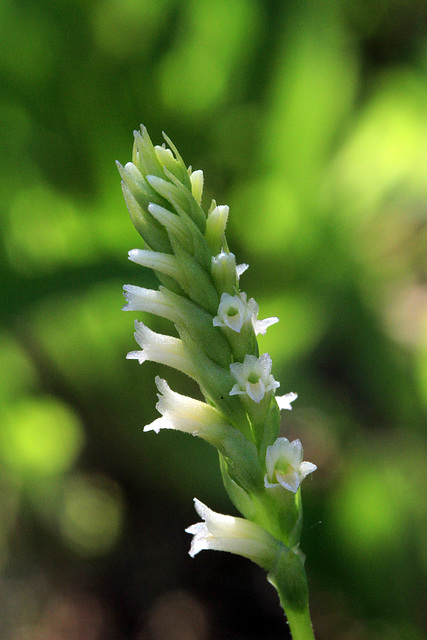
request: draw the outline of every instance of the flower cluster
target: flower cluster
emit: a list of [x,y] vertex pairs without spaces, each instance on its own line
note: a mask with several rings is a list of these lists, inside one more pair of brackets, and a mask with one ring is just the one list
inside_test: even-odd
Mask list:
[[219,450],[224,484],[232,500],[245,518],[218,515],[196,500],[196,508],[203,521],[187,529],[194,536],[190,552],[192,556],[202,549],[221,549],[249,557],[273,574],[284,563],[277,558],[283,551],[297,553],[301,523],[301,501],[297,497],[302,480],[317,467],[302,460],[303,454],[299,440],[290,443],[286,438],[279,437],[280,409],[292,409],[291,404],[298,396],[294,393],[275,397],[279,384],[272,375],[272,360],[268,353],[259,354],[257,340],[278,318],[258,319],[259,308],[256,302],[240,289],[240,278],[248,265],[237,265],[234,254],[229,251],[225,233],[229,209],[213,201],[206,214],[202,207],[203,173],[187,168],[173,143],[164,135],[167,145],[155,147],[144,127],[135,136],[132,160],[123,167],[118,163],[124,195],[131,218],[146,246],[129,251],[129,260],[154,271],[160,282],[158,289],[148,289],[133,285],[125,285],[126,310],[144,312],[162,317],[171,322],[171,335],[157,334],[141,322],[135,321],[135,339],[142,350],[130,352],[127,357],[142,362],[151,361],[172,367],[195,379],[206,401],[197,400],[172,391],[165,380],[156,378],[159,395],[157,408],[161,416],[143,430],[158,432],[163,429],[173,429],[199,436]]

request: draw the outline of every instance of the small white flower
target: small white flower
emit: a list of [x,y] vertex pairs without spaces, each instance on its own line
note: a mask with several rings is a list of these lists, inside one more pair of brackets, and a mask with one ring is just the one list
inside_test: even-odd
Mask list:
[[266,392],[273,391],[281,385],[278,383],[271,374],[272,362],[270,355],[265,353],[258,358],[253,355],[246,355],[244,359],[243,363],[232,363],[230,366],[230,371],[236,382],[229,395],[248,395],[254,402],[259,403],[264,397]]
[[267,447],[266,458],[266,468],[267,472],[264,481],[265,488],[271,488],[281,486],[290,491],[296,493],[301,483],[306,476],[316,470],[317,466],[309,462],[302,461],[303,455],[303,451],[301,443],[298,439],[290,443],[286,438],[282,437],[277,439],[272,446]]
[[265,569],[270,570],[282,545],[268,532],[260,526],[248,520],[221,514],[214,512],[201,502],[195,498],[195,509],[204,521],[193,525],[185,530],[194,536],[191,543],[190,555],[193,557],[202,550],[219,550],[234,553],[250,559]]
[[227,293],[222,293],[217,315],[213,319],[214,326],[219,326],[228,327],[239,334],[244,323],[251,322],[256,335],[260,334],[264,335],[268,327],[276,322],[280,319],[274,317],[263,320],[257,320],[259,309],[258,305],[252,297],[248,302],[246,293],[242,292],[233,296]]
[[177,280],[179,280],[181,273],[178,262],[175,256],[154,251],[137,249],[133,249],[128,252],[128,256],[131,261],[142,266],[156,270],[169,276]]
[[157,433],[162,429],[173,429],[201,437],[212,444],[218,444],[226,435],[231,427],[226,424],[221,413],[208,404],[180,394],[171,390],[166,381],[156,375],[155,381],[159,391],[158,396],[159,400],[156,407],[162,417],[155,420],[144,428],[144,432],[153,431]]
[[167,299],[162,291],[148,289],[133,285],[124,285],[124,293],[127,303],[123,308],[124,311],[144,311],[170,320],[175,323],[178,323],[180,319],[179,315],[173,305]]
[[246,294],[236,295],[232,296],[227,293],[223,293],[220,302],[218,309],[218,314],[213,319],[213,325],[227,327],[236,332],[236,333],[240,333],[242,327],[245,321],[251,319],[251,315],[246,300]]
[[132,351],[127,354],[127,359],[137,359],[141,365],[144,361],[150,361],[169,366],[178,370],[195,379],[196,375],[195,369],[191,361],[185,352],[184,346],[181,340],[170,336],[157,333],[148,328],[144,323],[135,320],[135,331],[134,335],[137,342],[141,347],[142,351]]
[[276,396],[276,399],[280,410],[292,410],[292,408],[291,403],[297,399],[298,395],[293,392],[288,393],[282,396]]

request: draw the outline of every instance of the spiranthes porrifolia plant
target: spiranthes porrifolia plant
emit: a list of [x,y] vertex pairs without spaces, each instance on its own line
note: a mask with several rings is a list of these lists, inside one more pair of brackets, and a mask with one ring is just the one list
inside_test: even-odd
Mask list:
[[299,547],[302,524],[301,483],[317,467],[304,461],[301,441],[279,437],[280,410],[290,410],[297,394],[275,395],[279,385],[272,373],[272,360],[268,353],[259,353],[257,334],[263,334],[278,318],[258,319],[258,304],[240,289],[240,278],[248,265],[237,265],[235,256],[229,249],[225,233],[229,209],[213,201],[206,213],[202,207],[203,173],[186,167],[174,144],[164,135],[166,145],[154,146],[145,128],[134,134],[132,161],[123,166],[118,163],[125,200],[133,223],[144,242],[144,248],[129,251],[130,260],[153,270],[161,283],[157,290],[125,284],[126,310],[147,312],[169,320],[175,328],[173,336],[156,333],[141,322],[135,321],[135,338],[141,350],[129,352],[128,358],[165,364],[178,370],[197,381],[205,402],[172,391],[166,381],[157,377],[159,418],[145,427],[144,432],[174,429],[198,436],[218,449],[224,486],[242,518],[215,513],[196,498],[195,508],[202,521],[186,529],[193,536],[190,552],[191,557],[206,548],[227,551],[249,558],[268,572],[267,577],[277,590],[295,640],[314,638],[308,608],[308,591],[303,555]]

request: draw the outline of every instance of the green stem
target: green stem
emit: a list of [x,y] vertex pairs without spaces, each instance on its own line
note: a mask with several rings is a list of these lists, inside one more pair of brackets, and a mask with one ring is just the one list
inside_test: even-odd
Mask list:
[[268,580],[276,589],[289,624],[293,640],[315,640],[309,612],[308,597],[308,587],[306,575],[304,567],[304,557],[298,548],[290,549],[283,546],[283,550],[278,555],[276,563],[268,575]]
[[302,611],[295,611],[287,607],[285,612],[291,632],[293,640],[315,640],[315,639],[308,606]]

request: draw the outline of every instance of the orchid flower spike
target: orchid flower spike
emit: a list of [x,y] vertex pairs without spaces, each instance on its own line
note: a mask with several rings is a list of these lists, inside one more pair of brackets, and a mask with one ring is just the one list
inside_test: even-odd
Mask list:
[[135,338],[140,349],[128,352],[127,357],[142,363],[149,361],[175,368],[196,381],[204,401],[177,393],[161,377],[156,377],[159,417],[145,427],[144,431],[176,430],[200,437],[218,449],[224,487],[243,518],[216,513],[195,499],[196,510],[202,520],[186,530],[193,535],[190,556],[204,549],[214,549],[235,553],[250,559],[268,571],[268,579],[277,589],[291,627],[302,621],[305,639],[311,640],[307,585],[299,542],[302,523],[302,506],[298,491],[303,479],[316,469],[316,465],[303,461],[302,443],[277,437],[281,424],[280,409],[291,410],[297,393],[274,397],[279,384],[272,375],[272,360],[267,352],[259,356],[258,335],[263,335],[279,318],[258,319],[259,305],[240,290],[240,277],[248,266],[236,263],[236,257],[229,249],[226,232],[230,207],[213,202],[207,211],[202,206],[204,179],[202,171],[187,167],[175,146],[166,135],[164,146],[154,146],[144,126],[134,133],[132,161],[118,167],[122,180],[122,189],[132,222],[144,242],[143,247],[129,251],[129,260],[146,269],[151,269],[160,284],[152,289],[130,284],[124,286],[125,310],[160,317],[164,327],[170,326],[170,336],[155,332],[142,322],[135,321]]

